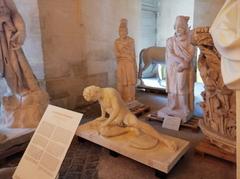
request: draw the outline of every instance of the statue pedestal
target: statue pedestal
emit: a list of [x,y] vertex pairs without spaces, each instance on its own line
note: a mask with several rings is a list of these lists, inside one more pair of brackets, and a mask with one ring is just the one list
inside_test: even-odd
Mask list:
[[40,89],[29,93],[23,96],[16,95],[3,97],[1,107],[0,125],[5,126],[3,127],[22,128],[36,128],[44,113],[47,107],[48,103],[48,95],[45,91]]
[[[16,169],[16,167],[11,167],[9,168],[4,168],[0,169],[0,178],[8,179],[12,179],[12,177]],[[59,173],[56,178],[54,179],[59,179]]]
[[126,103],[127,107],[134,115],[138,117],[145,114],[146,113],[150,111],[150,107],[136,100],[134,100],[134,101]]
[[199,122],[199,126],[201,129],[201,130],[206,137],[210,142],[216,146],[217,146],[224,151],[228,152],[232,154],[236,154],[236,141],[231,139],[229,139],[225,136],[222,136],[222,135],[215,132],[210,128],[204,124],[203,120],[200,120]]
[[[99,123],[95,120],[80,126],[77,130],[76,135],[106,148],[110,150],[125,156],[134,160],[165,173],[169,173],[171,170],[185,153],[188,151],[190,144],[189,142],[184,140],[166,135],[164,135],[165,138],[174,141],[178,146],[178,150],[175,152],[171,151],[166,145],[160,142],[156,143],[156,141],[152,140],[146,140],[146,136],[136,136],[135,132],[130,132],[114,137],[107,138],[99,135],[98,130]],[[138,149],[140,148],[146,148],[144,149]]]
[[25,128],[0,128],[0,134],[2,134],[6,136],[6,139],[0,141],[0,160],[5,158],[14,154],[25,150],[33,134],[35,129]]

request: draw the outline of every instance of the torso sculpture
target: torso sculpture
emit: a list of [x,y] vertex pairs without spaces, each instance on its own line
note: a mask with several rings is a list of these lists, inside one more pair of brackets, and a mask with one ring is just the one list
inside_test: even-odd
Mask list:
[[137,81],[137,68],[135,56],[135,47],[134,40],[128,36],[127,20],[126,19],[122,19],[120,24],[119,31],[119,36],[120,36],[115,42],[115,52],[117,60],[117,88],[122,97],[125,102],[130,102],[135,100],[135,88]]
[[14,3],[13,0],[0,0],[0,72],[1,76],[5,79],[10,90],[13,96],[7,96],[3,97],[1,107],[1,117],[0,124],[9,127],[24,127],[29,128],[36,127],[43,114],[48,103],[48,96],[46,92],[41,89],[21,48],[25,39],[25,24]]
[[227,88],[223,81],[221,70],[221,58],[215,47],[214,48],[213,40],[209,32],[209,27],[200,27],[195,29],[194,30],[192,36],[192,43],[198,47],[201,52],[198,63],[200,74],[204,82],[205,90],[202,94],[204,100],[201,105],[204,112],[204,116],[203,120],[200,120],[199,125],[201,129],[207,138],[214,144],[226,151],[233,153],[235,153],[236,145],[236,101],[235,92]]
[[168,105],[163,109],[160,110],[159,114],[163,116],[167,115],[181,118],[182,122],[186,122],[190,118],[193,111],[194,90],[194,72],[193,59],[195,52],[194,48],[190,42],[190,34],[188,24],[189,17],[182,16],[178,16],[174,27],[175,31],[175,35],[167,40],[166,51],[167,80]]
[[138,135],[142,132],[162,142],[170,148],[171,150],[176,151],[178,146],[172,140],[166,139],[151,126],[137,119],[129,110],[121,98],[118,92],[113,88],[102,88],[94,86],[90,86],[85,88],[83,94],[84,98],[88,101],[98,101],[100,104],[102,113],[100,118],[96,118],[100,121],[99,130],[100,135],[107,137],[112,137],[121,135],[128,132],[133,131]]

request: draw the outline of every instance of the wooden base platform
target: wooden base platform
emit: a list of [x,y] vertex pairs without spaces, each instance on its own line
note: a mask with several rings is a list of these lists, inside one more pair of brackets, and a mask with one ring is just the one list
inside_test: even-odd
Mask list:
[[147,114],[150,110],[150,107],[137,101],[134,101],[127,104],[127,105],[129,109],[134,115],[138,117],[145,114],[146,112]]
[[166,95],[166,93],[167,95],[166,90],[165,88],[156,88],[143,85],[138,85],[137,88],[137,90],[142,91],[149,93],[152,93]]
[[[188,121],[189,122],[183,123],[179,126],[182,127],[193,129],[192,130],[192,131],[197,132],[199,131],[199,127],[198,124],[199,118],[195,117],[193,117],[193,118]],[[146,117],[146,119],[149,121],[153,121],[151,120],[156,121],[163,122],[164,119],[159,117],[158,116],[156,112],[154,113],[148,114]]]
[[234,163],[236,163],[236,155],[234,154],[229,153],[225,151],[224,151],[216,146],[212,144],[206,139],[203,140],[199,143],[195,149],[195,151],[203,156],[206,155],[215,156],[213,157],[219,158],[223,160],[228,161]]
[[107,138],[99,135],[98,130],[99,125],[100,125],[98,121],[95,120],[82,125],[77,129],[76,135],[106,148],[117,153],[125,156],[146,165],[160,171],[168,174],[171,170],[186,152],[188,151],[190,144],[189,142],[181,139],[162,134],[161,134],[164,138],[175,142],[178,146],[178,150],[175,152],[170,150],[166,145],[161,142],[155,143],[157,144],[149,149],[141,149],[133,147],[133,143],[137,143],[144,146],[144,145],[149,144],[149,140],[140,140],[142,135],[138,136],[133,132],[129,132],[115,137],[109,137]]
[[17,153],[21,152],[25,150],[33,134],[35,129],[19,128],[0,128],[0,131],[1,133],[6,135],[7,137],[7,139],[3,141],[0,142],[0,160],[7,158],[7,157]]

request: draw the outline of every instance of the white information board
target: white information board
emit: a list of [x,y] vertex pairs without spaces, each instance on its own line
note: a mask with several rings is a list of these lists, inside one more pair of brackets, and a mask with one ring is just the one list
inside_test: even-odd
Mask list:
[[58,107],[49,105],[40,122],[26,150],[13,176],[13,179],[55,179],[57,175],[69,147],[77,129],[81,120],[83,115],[80,113],[75,112]]
[[167,116],[165,116],[162,127],[165,128],[178,131],[180,127],[181,122],[181,118],[177,117]]

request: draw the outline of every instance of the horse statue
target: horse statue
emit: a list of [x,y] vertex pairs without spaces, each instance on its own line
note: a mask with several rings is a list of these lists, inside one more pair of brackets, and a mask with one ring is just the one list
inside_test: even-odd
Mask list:
[[142,79],[143,70],[144,72],[150,65],[151,64],[165,64],[165,47],[161,47],[154,46],[144,49],[142,49],[139,56],[139,68],[138,79]]

